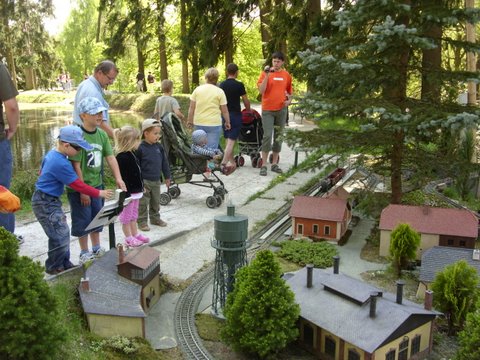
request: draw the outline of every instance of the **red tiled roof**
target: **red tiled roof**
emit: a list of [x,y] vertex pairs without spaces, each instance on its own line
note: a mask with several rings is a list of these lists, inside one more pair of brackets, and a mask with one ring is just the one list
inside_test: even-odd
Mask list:
[[407,223],[419,233],[458,236],[464,237],[477,238],[478,232],[478,221],[475,215],[471,212],[467,210],[446,208],[438,208],[426,206],[414,206],[391,204],[383,209],[381,214],[379,228],[382,230],[392,230],[400,223]]
[[160,252],[148,246],[141,246],[143,247],[135,248],[131,249],[125,257],[124,263],[128,262],[138,267],[138,268],[145,269],[159,258]]
[[291,217],[336,221],[342,221],[344,216],[345,211],[347,204],[346,200],[304,196],[295,196],[289,213]]

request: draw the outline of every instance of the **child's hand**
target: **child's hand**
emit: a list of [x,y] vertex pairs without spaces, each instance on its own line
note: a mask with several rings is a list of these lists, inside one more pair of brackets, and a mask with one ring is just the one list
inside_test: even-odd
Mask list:
[[112,198],[114,194],[113,190],[100,190],[100,197],[108,199]]

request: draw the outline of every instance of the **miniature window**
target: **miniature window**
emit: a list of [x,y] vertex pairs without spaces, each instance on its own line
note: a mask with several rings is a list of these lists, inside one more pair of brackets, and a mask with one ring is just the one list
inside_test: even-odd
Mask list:
[[324,229],[324,234],[326,235],[330,235],[330,226],[325,226]]
[[319,231],[318,226],[319,225],[315,224],[313,226],[313,234],[318,234]]
[[297,233],[299,234],[303,234],[303,224],[298,224],[297,227]]
[[144,273],[143,270],[139,269],[131,269],[131,278],[137,280],[141,280],[145,277],[143,277]]
[[420,352],[421,336],[419,335],[417,335],[412,339],[411,344],[411,356]]
[[396,351],[397,350],[394,349],[390,350],[387,354],[386,352],[385,360],[395,360],[396,355]]
[[409,339],[408,337],[404,337],[403,341],[399,344],[399,349],[398,360],[407,360],[408,358],[408,353]]
[[466,247],[466,241],[462,240],[459,242],[460,246],[461,247]]
[[307,323],[305,323],[303,329],[303,339],[305,344],[312,347],[314,346],[313,339],[314,341],[314,333],[313,329],[311,325]]
[[448,247],[449,246],[453,246],[454,244],[454,240],[452,239],[448,239],[447,242]]
[[336,343],[334,339],[330,337],[326,337],[325,340],[325,353],[330,356],[335,357],[336,349]]
[[349,349],[348,352],[348,356],[347,360],[360,360],[360,354],[354,349]]

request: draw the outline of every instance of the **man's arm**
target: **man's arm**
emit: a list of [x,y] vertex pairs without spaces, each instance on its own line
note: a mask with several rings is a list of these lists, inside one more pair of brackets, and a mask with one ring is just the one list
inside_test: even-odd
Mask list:
[[263,95],[267,87],[268,81],[268,80],[270,73],[268,72],[264,72],[263,75],[264,76],[262,80],[258,84],[258,89],[261,95]]
[[17,101],[15,97],[12,98],[5,101],[4,102],[5,110],[7,119],[9,126],[8,130],[6,132],[7,139],[11,139],[16,131],[18,123],[19,123],[19,109]]
[[243,95],[242,96],[242,100],[246,110],[250,110],[251,109],[251,105],[249,100],[247,94]]
[[189,125],[193,125],[193,122],[194,114],[196,106],[196,102],[192,100],[190,100],[190,102],[188,116],[187,124]]

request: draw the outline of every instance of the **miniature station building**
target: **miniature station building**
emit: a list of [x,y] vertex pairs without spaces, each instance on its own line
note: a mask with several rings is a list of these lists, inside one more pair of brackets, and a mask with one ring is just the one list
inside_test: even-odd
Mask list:
[[145,337],[145,319],[148,312],[160,298],[160,252],[148,246],[133,248],[125,252],[122,245],[118,245],[117,248],[110,249],[105,255],[95,261],[88,267],[79,287],[80,298],[83,309],[85,313],[90,331],[101,336],[108,337],[119,335],[130,337]]
[[440,314],[432,309],[432,292],[428,291],[424,307],[407,300],[403,299],[403,281],[397,281],[397,294],[392,294],[366,283],[338,272],[339,257],[336,257],[333,270],[317,269],[310,265],[294,273],[285,274],[285,279],[294,293],[296,301],[300,306],[301,312],[298,324],[300,332],[299,341],[301,345],[320,359],[372,360],[377,359],[423,359],[431,352],[433,341],[433,327],[436,316]]
[[347,200],[342,198],[328,198],[305,196],[295,196],[289,214],[292,220],[292,233],[293,237],[308,237],[314,240],[318,240],[322,239],[337,242],[345,235],[352,217],[351,207]]
[[416,296],[419,298],[424,298],[426,290],[429,290],[437,274],[443,271],[445,267],[459,261],[463,260],[476,269],[480,278],[480,249],[470,249],[450,247],[440,246],[435,246],[423,252],[419,278],[419,283]]
[[409,224],[412,228],[420,234],[421,238],[420,246],[417,252],[417,260],[420,260],[423,252],[435,246],[446,246],[473,249],[478,235],[478,219],[470,210],[447,208],[439,208],[427,206],[415,206],[391,204],[382,210],[379,226],[380,232],[380,245],[379,256],[389,256],[389,250],[391,232],[401,223]]

